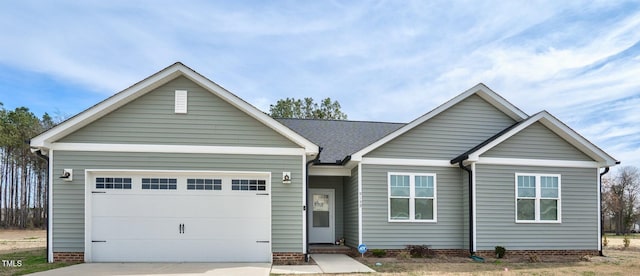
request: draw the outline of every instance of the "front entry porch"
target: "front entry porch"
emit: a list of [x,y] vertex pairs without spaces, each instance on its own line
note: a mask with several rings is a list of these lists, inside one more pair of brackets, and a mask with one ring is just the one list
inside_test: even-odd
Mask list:
[[[310,245],[310,249],[317,248],[325,249],[335,247],[337,242],[344,238],[344,216],[343,187],[346,177],[338,176],[311,176],[309,183],[308,205],[309,209],[308,220],[308,240]],[[320,252],[309,251],[312,253],[322,253]]]
[[350,247],[343,245],[321,244],[311,244],[309,248],[309,253],[314,254],[344,254],[349,255],[353,251]]

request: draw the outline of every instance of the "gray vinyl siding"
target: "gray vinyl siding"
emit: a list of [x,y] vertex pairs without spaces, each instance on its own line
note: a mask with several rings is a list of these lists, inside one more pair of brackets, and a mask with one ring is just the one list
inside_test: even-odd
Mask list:
[[577,161],[593,161],[593,160],[540,123],[535,123],[483,154],[483,157],[523,158],[532,159],[572,160]]
[[[185,77],[179,77],[138,98],[79,130],[63,138],[58,142],[99,143],[154,144],[205,145],[228,146],[297,147],[294,143],[263,124]],[[175,90],[188,90],[188,114],[174,114]]]
[[[120,169],[177,170],[236,171],[271,172],[272,251],[277,252],[302,252],[302,178],[302,156],[232,155],[165,153],[132,153],[55,151],[53,156],[54,172],[59,172],[66,168],[73,168],[73,182],[65,182],[53,175],[53,252],[84,252],[84,207],[85,169]],[[283,171],[291,172],[292,184],[282,184],[281,177]]]
[[[363,241],[369,248],[390,249],[401,249],[408,245],[429,245],[435,249],[463,249],[464,229],[463,221],[464,213],[461,195],[462,190],[460,169],[455,167],[390,166],[374,165],[363,165],[362,173],[363,235]],[[437,181],[437,223],[423,222],[388,222],[388,172],[427,173],[435,173]]]
[[[597,221],[599,216],[597,208],[597,169],[508,166],[477,165],[476,185],[477,197],[477,250],[493,250],[495,246],[503,246],[509,250],[540,250],[597,249],[598,237]],[[561,223],[515,223],[515,173],[561,174]]]
[[379,148],[366,155],[366,157],[395,158],[431,159],[449,160],[465,152],[515,123],[515,121],[478,96],[473,95],[450,108],[400,136],[388,142]]
[[338,176],[311,176],[309,184],[310,188],[329,189],[333,189],[335,192],[334,197],[335,195],[335,235],[336,239],[344,238],[344,233],[343,229],[344,225],[343,213],[344,215],[343,189],[344,177]]
[[344,198],[344,232],[345,244],[354,248],[358,246],[358,230],[359,226],[358,217],[358,168],[357,166],[351,170],[351,177],[345,183],[343,200]]

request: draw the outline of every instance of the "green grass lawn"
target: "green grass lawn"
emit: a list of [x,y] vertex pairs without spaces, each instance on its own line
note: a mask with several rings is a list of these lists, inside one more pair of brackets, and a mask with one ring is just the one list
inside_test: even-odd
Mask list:
[[24,251],[20,252],[10,253],[0,255],[0,275],[22,275],[71,265],[74,263],[66,263],[62,262],[50,263],[47,262],[46,253],[46,249],[38,249],[36,250]]

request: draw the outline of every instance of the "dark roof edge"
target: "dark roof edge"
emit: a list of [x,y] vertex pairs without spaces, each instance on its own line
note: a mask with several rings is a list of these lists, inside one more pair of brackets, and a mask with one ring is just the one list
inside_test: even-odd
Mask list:
[[356,120],[347,120],[327,119],[322,119],[302,118],[273,118],[276,120],[291,120],[312,121],[329,121],[344,122],[365,123],[373,123],[394,124],[405,125],[408,123],[396,122],[392,122],[376,121]]
[[526,121],[533,117],[534,116],[532,116],[528,118],[519,122],[517,122],[501,131],[488,139],[479,144],[462,154],[458,156],[450,161],[450,164],[454,164],[468,159],[470,154],[476,151],[497,139],[511,130]]

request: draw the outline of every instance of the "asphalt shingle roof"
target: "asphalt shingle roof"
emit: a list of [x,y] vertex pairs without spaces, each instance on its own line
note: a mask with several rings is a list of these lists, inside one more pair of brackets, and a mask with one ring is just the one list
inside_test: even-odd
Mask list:
[[275,119],[279,122],[311,141],[323,148],[320,158],[320,163],[334,163],[339,162],[348,156],[360,150],[405,125],[404,123],[371,122],[363,121],[327,120],[303,119]]

